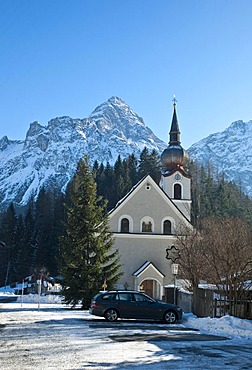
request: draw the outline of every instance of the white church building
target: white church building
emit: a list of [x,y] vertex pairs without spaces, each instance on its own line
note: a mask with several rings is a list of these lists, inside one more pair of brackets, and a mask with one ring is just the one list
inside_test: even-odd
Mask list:
[[184,168],[189,159],[188,153],[183,148],[180,143],[180,134],[176,110],[176,102],[174,101],[174,108],[171,126],[169,134],[170,139],[168,147],[164,150],[161,156],[161,167],[159,185],[149,176],[144,177],[116,206],[109,214],[110,227],[115,239],[114,248],[119,251],[123,274],[116,289],[131,289],[142,290],[154,298],[161,299],[165,294],[165,287],[173,282],[174,276],[171,269],[172,260],[167,259],[167,249],[172,250],[175,244],[178,231],[181,227],[192,228],[190,221],[191,203],[191,178]]

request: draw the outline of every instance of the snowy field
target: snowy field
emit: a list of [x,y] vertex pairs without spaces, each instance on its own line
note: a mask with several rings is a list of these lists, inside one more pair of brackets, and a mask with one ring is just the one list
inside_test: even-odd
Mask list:
[[41,297],[41,301],[38,305],[38,296],[26,296],[22,304],[20,297],[17,302],[9,303],[0,303],[0,369],[30,370],[65,369],[135,369],[139,370],[174,369],[252,369],[252,322],[227,316],[219,319],[203,318],[197,318],[191,314],[186,314],[182,322],[176,325],[169,325],[148,321],[120,320],[115,323],[108,323],[102,318],[89,315],[88,311],[72,310],[61,304],[60,298],[55,296]]

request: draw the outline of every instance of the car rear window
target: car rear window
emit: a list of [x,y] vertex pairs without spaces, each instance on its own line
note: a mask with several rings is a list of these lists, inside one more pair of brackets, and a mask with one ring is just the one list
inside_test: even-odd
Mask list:
[[95,300],[102,294],[100,293],[98,293],[91,299]]
[[102,297],[103,301],[104,300],[110,301],[115,299],[114,298],[115,294],[107,293],[109,294],[104,294]]

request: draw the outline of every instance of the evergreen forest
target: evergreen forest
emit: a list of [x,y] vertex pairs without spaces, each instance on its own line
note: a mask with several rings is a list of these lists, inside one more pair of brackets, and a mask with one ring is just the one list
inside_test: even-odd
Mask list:
[[[65,233],[67,215],[64,204],[68,202],[71,183],[65,194],[42,188],[36,200],[32,198],[24,209],[15,209],[14,205],[10,204],[7,210],[0,212],[0,241],[4,242],[6,246],[0,246],[0,286],[8,285],[13,282],[20,281],[37,270],[43,268],[52,276],[61,275],[62,250],[60,239]],[[217,172],[209,163],[206,167],[190,161],[187,170],[192,175],[192,222],[197,228],[205,218],[215,216],[219,218],[230,217],[239,217],[252,225],[252,200],[244,194],[241,188],[233,183],[226,181],[224,174]],[[106,212],[110,211],[130,190],[143,177],[149,173],[157,183],[160,175],[160,158],[156,151],[149,152],[145,147],[138,160],[133,154],[125,159],[118,157],[114,165],[95,162],[92,168],[98,196],[106,200]]]

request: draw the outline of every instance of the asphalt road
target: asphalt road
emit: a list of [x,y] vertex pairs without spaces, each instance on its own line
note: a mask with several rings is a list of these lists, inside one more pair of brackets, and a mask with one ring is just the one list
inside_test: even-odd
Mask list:
[[24,308],[12,309],[1,306],[0,311],[0,370],[59,370],[64,369],[71,370],[76,369],[83,370],[128,370],[132,369],[143,370],[175,369],[177,370],[192,369],[196,370],[209,369],[241,370],[252,369],[252,343],[244,341],[240,343],[233,339],[218,336],[203,334],[196,330],[178,325],[177,326],[145,321],[120,320],[114,323],[110,323],[100,318],[94,319],[81,311],[52,309],[44,309],[39,310]]
[[[154,321],[147,321],[143,320],[139,321],[126,320],[122,320],[112,323],[104,322],[104,320],[87,320],[90,328],[95,329],[108,329],[113,330],[117,332],[124,332],[124,334],[116,335],[109,335],[109,338],[115,341],[121,342],[134,341],[217,341],[228,340],[228,338],[223,336],[219,336],[208,334],[204,334],[200,333],[197,329],[189,328],[185,328],[181,326],[171,326],[164,324],[160,322],[158,326]],[[134,330],[143,330],[143,333],[135,334],[127,334],[127,331],[131,331]],[[165,333],[159,334],[158,331],[165,331]],[[149,333],[150,330],[156,333]]]

